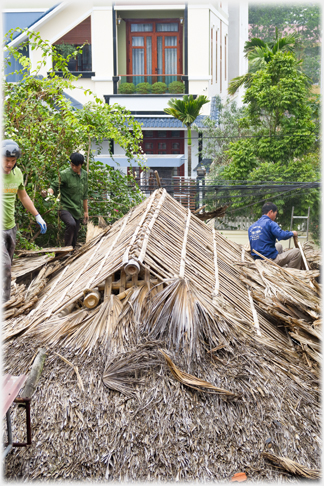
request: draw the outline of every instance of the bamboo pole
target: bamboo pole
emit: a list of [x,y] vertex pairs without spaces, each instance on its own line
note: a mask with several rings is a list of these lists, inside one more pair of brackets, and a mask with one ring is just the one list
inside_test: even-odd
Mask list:
[[188,207],[188,211],[185,229],[184,233],[182,250],[181,255],[181,260],[179,273],[179,277],[182,278],[184,277],[185,267],[186,248],[190,223],[191,217],[191,212],[189,208]]

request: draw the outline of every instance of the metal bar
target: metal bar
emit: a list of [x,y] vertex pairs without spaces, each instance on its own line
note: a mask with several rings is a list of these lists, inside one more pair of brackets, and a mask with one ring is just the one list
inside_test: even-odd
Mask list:
[[[24,447],[32,444],[31,431],[31,425],[30,408],[30,404],[31,398],[29,397],[16,397],[14,401],[14,402],[22,404],[25,404],[26,408],[26,420],[27,438],[27,442],[12,442],[11,423],[10,424],[10,430],[11,436],[9,436],[9,426],[8,429],[8,443],[4,445],[10,445],[10,441],[11,441],[12,447]],[[8,417],[7,419],[7,427],[8,425]]]
[[185,85],[185,93],[189,95],[189,89],[188,68],[188,3],[185,3],[184,16],[184,70],[185,74],[183,78]]
[[12,444],[9,444],[4,451],[3,454],[2,458],[4,459],[8,453],[9,453],[12,448]]
[[306,234],[306,238],[308,242],[309,227],[310,217],[310,207],[308,207],[308,214],[307,223]]
[[[291,222],[290,225],[290,231],[292,231],[293,219],[294,209],[294,205],[292,208]],[[291,239],[289,239],[289,248],[290,250],[291,240]]]
[[117,41],[116,22],[116,16],[115,3],[113,3],[112,8],[112,12],[113,32],[113,70],[114,76],[117,76]]
[[7,427],[8,439],[8,445],[9,445],[13,443],[12,436],[11,420],[10,413],[10,407],[6,414]]
[[26,404],[26,418],[27,436],[27,445],[31,445],[32,444],[31,431],[31,426],[30,407],[30,401],[27,401]]
[[129,74],[125,75],[119,74],[116,76],[123,77],[140,77],[147,76],[151,77],[168,76],[173,76],[171,77],[179,76],[183,76],[183,74],[164,74],[162,73],[157,75],[151,74]]
[[9,408],[6,413],[7,429],[8,438],[8,442],[4,445],[6,445],[5,451],[4,449],[2,458],[4,459],[8,453],[9,453],[13,446],[12,437],[11,419],[10,414],[10,408]]

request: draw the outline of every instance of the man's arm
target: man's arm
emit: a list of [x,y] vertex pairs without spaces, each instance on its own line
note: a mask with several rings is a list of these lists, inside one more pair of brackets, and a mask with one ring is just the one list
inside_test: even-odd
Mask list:
[[61,180],[65,178],[63,176],[61,173],[61,179],[60,183],[58,178],[57,178],[52,182],[49,188],[41,191],[42,198],[43,197],[45,197],[50,194],[50,195],[54,195],[57,196],[59,191],[60,186],[64,185],[63,184],[63,180]]
[[29,212],[35,217],[36,221],[39,225],[41,234],[45,234],[47,230],[47,226],[45,222],[41,216],[39,214],[32,201],[28,195],[25,189],[18,189],[17,194],[19,199],[27,211]]
[[83,200],[84,218],[84,224],[86,224],[87,223],[89,218],[88,215],[88,175],[86,174],[85,182],[84,187],[83,196]]
[[271,230],[273,234],[277,239],[278,241],[282,240],[286,240],[292,237],[293,236],[298,236],[298,232],[296,231],[285,231],[280,228],[278,224],[273,221],[271,223]]
[[17,191],[17,194],[19,199],[27,211],[31,213],[34,217],[35,216],[39,213],[38,212],[29,196],[28,195],[26,191],[27,190],[21,189]]

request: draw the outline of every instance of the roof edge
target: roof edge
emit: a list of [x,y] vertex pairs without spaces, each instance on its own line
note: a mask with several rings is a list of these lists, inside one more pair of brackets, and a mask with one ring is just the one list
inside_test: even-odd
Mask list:
[[[57,4],[49,9],[38,19],[32,24],[27,28],[30,29],[34,30],[41,25],[45,24],[50,18],[52,18],[60,12],[67,4],[67,2],[59,2],[61,3]],[[9,47],[15,47],[27,39],[27,33],[23,32],[10,42],[6,44]]]

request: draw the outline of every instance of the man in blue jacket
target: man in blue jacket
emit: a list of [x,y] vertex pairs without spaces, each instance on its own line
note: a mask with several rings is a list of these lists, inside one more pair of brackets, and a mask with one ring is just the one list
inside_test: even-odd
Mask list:
[[278,211],[277,206],[270,202],[268,202],[263,205],[261,218],[250,226],[248,233],[251,251],[251,255],[256,259],[262,259],[258,255],[253,253],[253,249],[265,257],[272,260],[280,266],[288,266],[286,267],[301,269],[302,263],[302,257],[299,249],[293,249],[285,251],[280,243],[276,243],[276,240],[285,240],[298,235],[297,231],[283,231],[275,221]]

